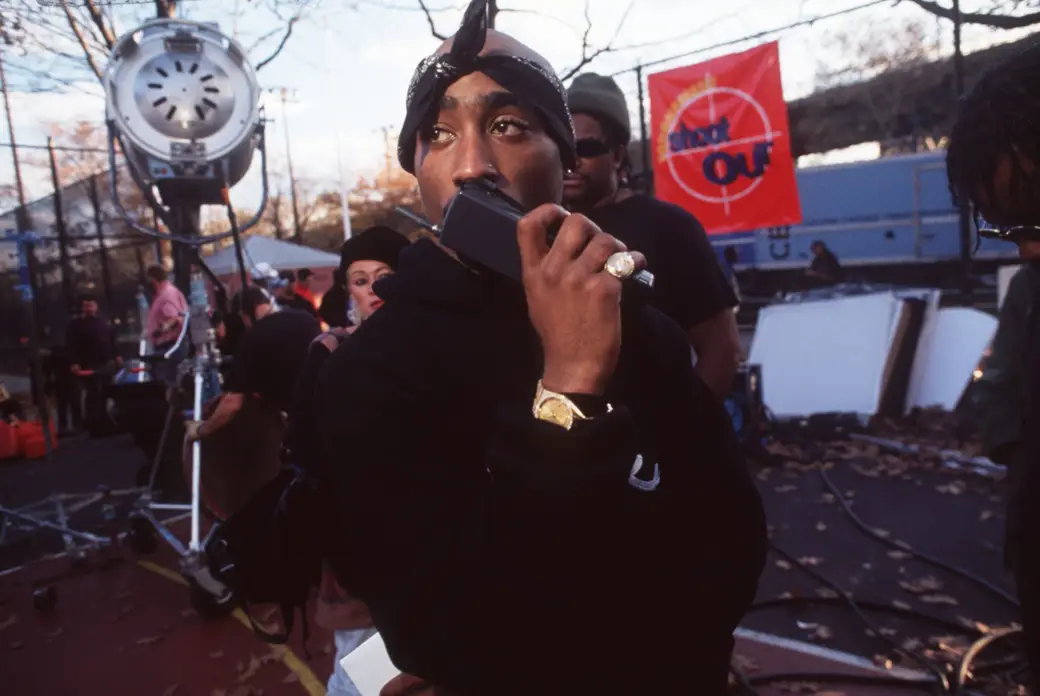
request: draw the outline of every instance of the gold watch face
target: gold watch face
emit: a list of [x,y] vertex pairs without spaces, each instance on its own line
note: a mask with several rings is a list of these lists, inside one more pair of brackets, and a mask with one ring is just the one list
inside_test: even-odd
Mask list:
[[573,414],[567,403],[560,399],[549,397],[542,401],[539,405],[537,412],[537,417],[541,420],[569,429],[573,423]]

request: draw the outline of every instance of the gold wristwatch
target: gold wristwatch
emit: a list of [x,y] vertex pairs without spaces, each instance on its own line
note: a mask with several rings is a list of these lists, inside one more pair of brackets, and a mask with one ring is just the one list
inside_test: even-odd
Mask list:
[[532,410],[532,414],[536,419],[548,422],[568,430],[572,428],[575,421],[591,419],[566,395],[547,390],[539,380]]

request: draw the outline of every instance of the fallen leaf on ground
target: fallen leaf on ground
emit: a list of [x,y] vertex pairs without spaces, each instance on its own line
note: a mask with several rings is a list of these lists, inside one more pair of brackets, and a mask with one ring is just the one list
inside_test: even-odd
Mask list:
[[783,570],[791,570],[792,566],[788,561],[781,559],[776,561],[776,566]]
[[993,517],[994,513],[989,510],[983,510],[980,514],[979,521],[985,521]]
[[893,606],[899,609],[906,610],[912,610],[912,606],[904,602],[897,600],[892,601]]
[[883,627],[879,629],[880,634],[884,636],[891,637],[895,636],[898,632],[896,630],[888,627]]
[[784,592],[777,596],[777,599],[785,600],[788,599],[792,599],[794,595],[790,592]]
[[882,538],[887,538],[890,536],[890,532],[887,530],[879,528],[873,528],[873,533]]
[[733,665],[740,673],[752,673],[758,671],[760,667],[755,660],[751,658],[738,653],[733,655]]
[[896,550],[892,550],[887,553],[888,557],[897,560],[903,560],[911,558],[911,554],[904,551]]
[[52,640],[62,635],[65,630],[60,627],[49,633],[45,636],[48,640]]
[[163,692],[162,696],[173,696],[177,692],[179,688],[179,684],[175,684],[166,688]]
[[824,587],[825,588],[817,588],[816,593],[822,598],[835,599],[839,597],[839,593],[832,589]]
[[821,502],[828,504],[833,504],[836,500],[835,496],[831,493],[824,493],[821,497]]
[[1,631],[15,624],[18,620],[16,615],[12,614],[12,615],[0,623],[0,631]]
[[802,557],[798,559],[800,564],[807,566],[815,566],[820,565],[823,561],[823,559],[818,557]]
[[817,531],[822,532],[827,530],[827,526],[824,522],[820,521],[816,523],[815,527]]
[[181,616],[184,618],[191,618],[197,616],[197,612],[192,609],[186,609],[181,611]]
[[954,606],[958,606],[958,601],[953,597],[946,595],[928,595],[920,597],[921,601],[928,604],[940,604]]
[[833,634],[832,630],[828,627],[824,625],[820,625],[812,634],[812,638],[823,641],[824,640],[829,640],[833,638]]
[[212,659],[219,659],[224,657],[224,652],[220,650],[217,650],[209,653],[209,657]]
[[939,492],[950,495],[961,495],[966,489],[966,485],[963,481],[955,480],[947,484],[936,486],[936,490]]
[[903,641],[900,645],[901,649],[907,652],[914,652],[918,650],[921,646],[921,641],[917,638],[911,637]]
[[900,581],[899,584],[904,589],[915,594],[934,593],[940,591],[943,587],[943,583],[935,577],[930,576],[907,581]]
[[137,645],[144,646],[152,645],[157,643],[161,640],[161,636],[152,636],[147,638],[138,639],[136,642]]
[[910,544],[904,541],[900,540],[894,540],[892,543],[898,547],[905,550],[913,550]]
[[784,493],[792,491],[797,490],[797,486],[786,484],[788,485],[777,486],[774,490],[779,493]]
[[299,681],[299,676],[294,672],[289,672],[289,674],[283,679],[282,683],[287,684],[295,683]]
[[246,681],[256,675],[263,665],[262,661],[254,655],[250,655],[249,661],[248,665],[241,669],[238,679],[239,683]]
[[845,491],[844,496],[847,498],[854,498],[856,494],[855,490],[849,490]]
[[872,659],[874,664],[885,669],[891,669],[893,665],[892,661],[885,655],[875,654]]

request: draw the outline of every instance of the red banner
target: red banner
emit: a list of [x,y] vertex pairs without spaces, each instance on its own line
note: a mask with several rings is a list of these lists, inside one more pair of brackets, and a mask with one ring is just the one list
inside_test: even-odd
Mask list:
[[802,218],[792,155],[786,103],[783,98],[777,42],[772,42],[741,53],[724,56],[710,61],[649,76],[655,193],[658,198],[679,205],[696,216],[710,235],[798,224]]

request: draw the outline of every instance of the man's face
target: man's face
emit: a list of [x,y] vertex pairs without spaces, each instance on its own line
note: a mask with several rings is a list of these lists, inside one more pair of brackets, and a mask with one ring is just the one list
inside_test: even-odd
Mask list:
[[99,310],[97,302],[92,300],[86,300],[82,302],[80,307],[82,316],[92,317],[97,315]]
[[[442,98],[439,111],[418,136],[415,159],[415,169],[425,213],[431,223],[440,224],[446,207],[463,182],[485,179],[529,208],[561,200],[563,171],[559,148],[544,129],[534,109],[518,102],[515,96],[483,73],[470,73],[450,85]],[[484,51],[498,49],[506,37],[490,33]]]
[[[992,185],[992,198],[988,191],[981,191],[977,197],[976,205],[987,225],[999,228],[1017,226],[1040,226],[1040,194],[1031,194],[1029,188],[1021,188],[1016,192],[1013,185],[1013,171],[1012,162],[1009,156],[1004,156],[999,162],[995,170]],[[1029,261],[1040,261],[1040,241],[1017,242],[1020,257]],[[1028,177],[1034,173],[1035,163],[1023,156],[1019,156],[1019,161],[1023,174]]]
[[611,147],[607,133],[598,119],[587,114],[578,113],[573,115],[578,153],[578,166],[574,171],[567,174],[564,184],[564,202],[570,206],[578,209],[594,207],[605,202],[614,195],[618,187],[618,169],[622,160],[624,151],[622,146]]

